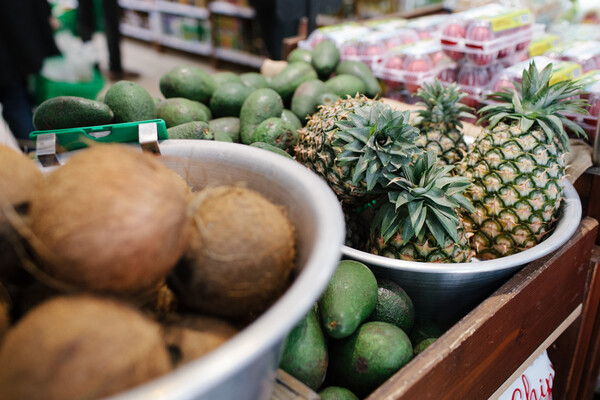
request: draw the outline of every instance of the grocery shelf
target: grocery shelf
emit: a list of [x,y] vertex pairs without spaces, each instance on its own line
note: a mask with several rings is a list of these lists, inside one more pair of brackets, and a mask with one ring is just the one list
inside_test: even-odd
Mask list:
[[175,36],[169,35],[162,35],[159,40],[160,44],[169,47],[174,48],[196,54],[205,55],[211,54],[212,50],[212,45],[207,42],[203,42],[188,40],[183,39]]
[[189,17],[201,19],[205,19],[209,18],[209,12],[206,8],[200,7],[177,3],[171,1],[157,0],[156,3],[156,10],[160,12],[179,15]]
[[154,41],[156,37],[154,31],[150,29],[136,26],[124,23],[121,23],[120,26],[121,32],[123,35],[146,41]]
[[256,55],[239,50],[223,48],[216,48],[214,53],[218,59],[231,62],[238,63],[248,66],[259,68],[264,63],[265,57]]
[[133,10],[149,12],[155,9],[155,0],[119,0],[119,6],[125,9],[129,9]]
[[209,55],[217,60],[222,60],[259,69],[266,57],[261,56],[245,51],[221,48],[216,46],[215,42],[201,42],[185,39],[166,32],[161,22],[163,15],[173,15],[188,18],[209,21],[213,15],[236,17],[247,20],[254,18],[255,12],[253,8],[240,6],[222,1],[211,2],[207,8],[190,5],[164,0],[119,0],[119,4],[123,9],[148,13],[148,18],[150,22],[150,28],[139,27],[124,21],[120,24],[122,34],[133,38],[200,55]]
[[209,11],[215,14],[225,15],[235,17],[250,19],[254,18],[255,14],[255,10],[250,7],[245,7],[222,1],[215,1],[208,4]]

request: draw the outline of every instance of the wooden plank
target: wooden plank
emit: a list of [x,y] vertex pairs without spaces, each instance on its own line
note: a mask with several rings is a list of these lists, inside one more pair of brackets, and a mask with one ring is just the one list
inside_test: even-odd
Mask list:
[[594,251],[593,262],[593,267],[583,315],[583,320],[581,326],[582,331],[579,350],[577,354],[578,357],[573,360],[573,367],[580,370],[578,388],[574,384],[568,388],[568,393],[572,394],[568,399],[591,399],[600,373],[600,250],[597,246]]
[[582,304],[584,289],[590,257],[599,223],[592,218],[584,218],[573,237],[558,251],[526,266],[509,281],[454,326],[423,352],[370,395],[367,399],[434,399],[461,400],[489,398],[555,330],[564,321]]

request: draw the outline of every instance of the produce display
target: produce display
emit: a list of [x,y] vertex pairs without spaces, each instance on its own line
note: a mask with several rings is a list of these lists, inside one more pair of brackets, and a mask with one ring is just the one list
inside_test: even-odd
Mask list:
[[[157,82],[164,98],[153,98],[139,84],[124,80],[111,85],[100,100],[61,95],[41,103],[34,113],[34,127],[40,131],[164,119],[169,139],[213,140],[238,143],[269,151],[298,162],[325,181],[340,202],[346,220],[346,246],[369,254],[416,263],[461,263],[505,257],[532,248],[551,234],[561,214],[569,137],[595,133],[600,105],[598,42],[584,42],[576,53],[556,47],[555,37],[536,41],[533,17],[530,10],[493,5],[454,14],[415,20],[391,19],[365,24],[351,23],[318,29],[289,54],[286,65],[272,75],[256,73],[207,72],[192,64],[178,65]],[[0,238],[25,236],[20,251],[0,240],[0,387],[9,387],[7,398],[30,398],[43,389],[49,398],[66,399],[68,391],[86,396],[108,396],[155,378],[208,353],[231,338],[267,310],[290,287],[297,257],[297,230],[287,217],[287,211],[259,193],[237,185],[196,189],[153,156],[124,146],[96,144],[74,155],[62,166],[44,176],[30,159],[0,149],[0,162],[6,158],[8,167],[0,169],[0,206]],[[286,337],[279,366],[326,399],[358,399],[367,396],[443,334],[420,317],[402,283],[376,275],[365,263],[343,259],[317,302]],[[61,376],[53,376],[52,361],[62,358],[83,334],[92,340],[72,355]],[[397,110],[378,97],[399,93],[419,108],[414,112]],[[482,124],[482,133],[468,146],[462,131],[465,119]],[[129,343],[117,341],[110,327],[143,332],[143,339]],[[81,381],[62,382],[75,370],[83,371]],[[32,184],[13,194],[16,178]],[[133,377],[105,384],[111,373]],[[47,354],[48,363],[37,363],[39,354]],[[29,267],[19,268],[25,253]],[[528,58],[543,47],[545,54]],[[13,349],[27,347],[25,355]]]
[[377,279],[366,265],[355,261],[344,260],[340,262],[324,293],[316,304],[288,335],[284,343],[280,367],[327,399],[354,399],[363,398],[383,383],[416,355],[415,349],[423,349],[437,337],[433,331],[428,332],[417,327],[413,335],[415,312],[411,299],[397,283],[386,279]]
[[37,398],[41,392],[47,399],[98,398],[115,394],[161,376],[211,351],[227,341],[263,314],[291,284],[296,262],[296,229],[288,219],[286,210],[253,189],[229,185],[192,188],[183,177],[166,166],[159,157],[121,144],[98,144],[75,153],[60,167],[43,173],[31,158],[6,147],[0,147],[4,164],[1,170],[0,259],[0,376],[4,399]]

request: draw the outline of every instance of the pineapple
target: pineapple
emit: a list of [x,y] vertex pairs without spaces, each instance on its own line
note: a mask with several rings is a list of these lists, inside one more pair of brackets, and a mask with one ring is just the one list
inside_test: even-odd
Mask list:
[[354,97],[347,97],[329,105],[321,106],[319,110],[309,118],[305,127],[299,130],[299,137],[295,152],[297,160],[325,179],[341,201],[343,207],[354,209],[371,201],[377,192],[381,192],[378,182],[384,170],[396,170],[401,166],[409,163],[413,154],[418,151],[415,141],[418,136],[418,130],[409,124],[409,112],[396,111],[379,100],[369,99],[361,94]]
[[473,206],[463,194],[470,185],[470,181],[464,177],[449,175],[455,167],[441,164],[435,151],[430,151],[415,158],[414,162],[401,168],[399,172],[393,173],[385,172],[385,177],[388,181],[388,202],[380,207],[374,219],[369,251],[374,254],[396,259],[425,262],[470,262],[472,253],[467,235],[460,218],[461,210],[475,211]]
[[416,143],[418,147],[427,150],[434,150],[438,153],[441,163],[453,165],[460,161],[467,152],[467,146],[461,131],[462,125],[460,118],[474,118],[470,112],[471,108],[460,102],[465,95],[455,83],[446,86],[437,80],[432,83],[425,83],[419,90],[417,94],[420,100],[417,104],[426,108],[418,110],[419,119],[415,126],[420,129],[420,135]]
[[465,175],[475,183],[467,193],[476,209],[465,218],[466,227],[472,232],[471,243],[479,258],[489,259],[509,255],[528,249],[543,240],[551,231],[557,218],[563,195],[563,183],[565,176],[565,153],[569,151],[569,141],[564,126],[579,134],[586,136],[581,127],[564,117],[561,113],[581,114],[586,101],[578,99],[581,86],[574,81],[563,81],[550,85],[551,63],[540,72],[532,62],[522,75],[522,83],[516,85],[516,90],[496,93],[488,96],[493,102],[480,110],[481,121],[490,122],[473,143],[462,167]]

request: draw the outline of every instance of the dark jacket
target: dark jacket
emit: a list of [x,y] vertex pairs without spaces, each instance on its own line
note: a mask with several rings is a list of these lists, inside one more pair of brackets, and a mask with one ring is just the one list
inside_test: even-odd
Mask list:
[[48,56],[60,54],[54,41],[53,32],[49,22],[50,12],[50,7],[47,0],[0,0],[0,85],[4,86],[26,78],[30,74],[39,72],[43,64],[43,60]]

